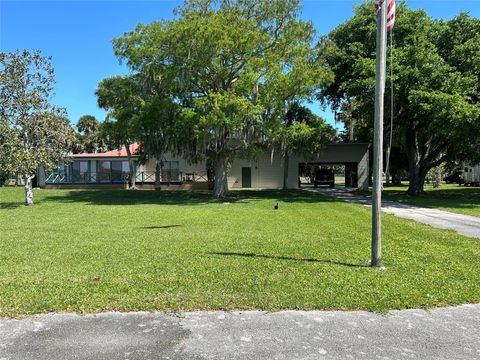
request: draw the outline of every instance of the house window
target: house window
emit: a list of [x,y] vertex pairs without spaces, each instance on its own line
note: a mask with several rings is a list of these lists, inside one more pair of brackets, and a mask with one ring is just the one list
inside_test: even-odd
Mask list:
[[87,161],[75,161],[72,165],[72,182],[81,182],[79,183],[88,182],[89,180],[89,162]]

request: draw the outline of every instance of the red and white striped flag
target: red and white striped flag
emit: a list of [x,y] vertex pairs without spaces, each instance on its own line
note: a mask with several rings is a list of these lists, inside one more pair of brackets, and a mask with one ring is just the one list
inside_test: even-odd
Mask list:
[[387,32],[392,30],[394,26],[395,22],[396,10],[395,0],[388,0],[387,7],[387,11],[386,28]]
[[[395,22],[396,8],[395,4],[395,0],[387,0],[387,9],[386,28],[387,32],[392,30],[394,26]],[[382,5],[385,0],[375,0],[375,9],[377,14]]]

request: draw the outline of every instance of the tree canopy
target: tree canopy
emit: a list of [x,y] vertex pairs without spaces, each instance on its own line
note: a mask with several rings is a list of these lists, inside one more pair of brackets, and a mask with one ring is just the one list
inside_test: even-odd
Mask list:
[[[115,53],[120,59],[125,60],[134,72],[153,82],[167,94],[165,98],[182,108],[177,118],[177,135],[184,138],[183,155],[192,160],[203,159],[213,163],[215,175],[214,196],[224,196],[228,190],[227,181],[227,168],[230,161],[236,158],[252,156],[258,148],[264,146],[267,123],[274,117],[282,119],[288,107],[285,102],[313,96],[311,89],[328,78],[326,68],[309,66],[319,59],[312,50],[314,32],[312,24],[298,19],[300,7],[298,0],[265,1],[247,0],[232,1],[224,0],[191,0],[185,2],[184,6],[176,10],[176,18],[154,22],[148,25],[139,25],[134,31],[114,40]],[[281,102],[274,94],[283,91]]]
[[323,119],[316,115],[308,108],[298,103],[292,103],[286,112],[281,122],[273,121],[273,125],[270,126],[269,131],[268,138],[271,143],[271,152],[278,151],[284,159],[283,165],[284,169],[284,181],[283,188],[286,189],[288,182],[288,168],[289,156],[293,154],[309,157],[317,153],[328,143],[332,142],[336,136],[336,130]]
[[102,138],[111,146],[119,148],[125,146],[129,161],[129,179],[130,185],[134,190],[136,177],[135,164],[130,148],[131,145],[138,140],[139,136],[138,128],[138,121],[144,102],[141,93],[140,85],[136,78],[132,76],[115,76],[101,80],[96,91],[98,105],[109,112],[102,126]]
[[[394,131],[408,157],[410,177],[409,193],[413,195],[423,192],[425,176],[431,168],[453,159],[466,159],[478,156],[480,132],[478,99],[479,95],[478,60],[480,56],[478,37],[480,30],[480,20],[463,14],[449,21],[434,20],[421,10],[410,10],[403,1],[397,8],[396,24],[393,32],[394,42],[393,80],[394,84]],[[345,102],[354,101],[358,104],[354,112],[357,126],[366,130],[364,134],[369,137],[373,121],[375,70],[375,18],[372,0],[355,8],[355,16],[339,26],[321,40],[320,50],[335,74],[335,81],[322,92],[321,99],[338,110]],[[390,98],[387,91],[385,114],[389,113]],[[388,56],[388,68],[392,65]],[[387,83],[391,80],[387,75]]]
[[32,181],[41,165],[45,169],[55,168],[60,160],[65,159],[68,155],[68,150],[74,140],[74,133],[64,109],[53,106],[50,102],[50,97],[55,82],[53,69],[50,64],[50,58],[43,57],[39,51],[30,52],[25,50],[8,53],[0,53],[0,163],[3,171],[13,174],[20,174],[25,182],[25,205],[33,205]]

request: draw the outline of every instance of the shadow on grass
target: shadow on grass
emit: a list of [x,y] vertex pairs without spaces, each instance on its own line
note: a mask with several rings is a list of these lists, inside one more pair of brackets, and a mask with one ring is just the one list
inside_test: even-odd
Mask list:
[[15,209],[22,206],[25,206],[24,203],[16,202],[3,202],[5,203],[0,203],[0,210],[8,210]]
[[232,190],[225,198],[217,199],[213,197],[210,193],[203,191],[143,191],[119,190],[73,190],[75,191],[59,190],[65,192],[49,195],[45,194],[44,201],[50,201],[64,203],[85,203],[95,205],[137,205],[141,204],[174,205],[197,205],[212,204],[235,203],[248,203],[263,200],[272,200],[272,206],[277,202],[282,203],[307,203],[330,202],[338,202],[333,198],[314,193],[298,190],[280,191],[282,190]]
[[222,252],[211,252],[210,255],[238,257],[257,258],[261,258],[277,260],[281,260],[301,262],[319,263],[330,264],[348,267],[361,268],[370,268],[370,266],[366,264],[355,264],[337,261],[331,260],[320,259],[308,258],[297,258],[281,256],[275,256],[259,254],[251,253]]
[[178,227],[182,226],[183,225],[174,224],[176,225],[171,225],[155,226],[150,226],[140,227],[143,229],[166,229]]

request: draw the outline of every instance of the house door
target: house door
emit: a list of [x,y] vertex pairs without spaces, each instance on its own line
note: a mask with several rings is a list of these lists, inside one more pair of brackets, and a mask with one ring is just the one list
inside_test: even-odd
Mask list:
[[242,188],[251,188],[251,167],[242,167]]

